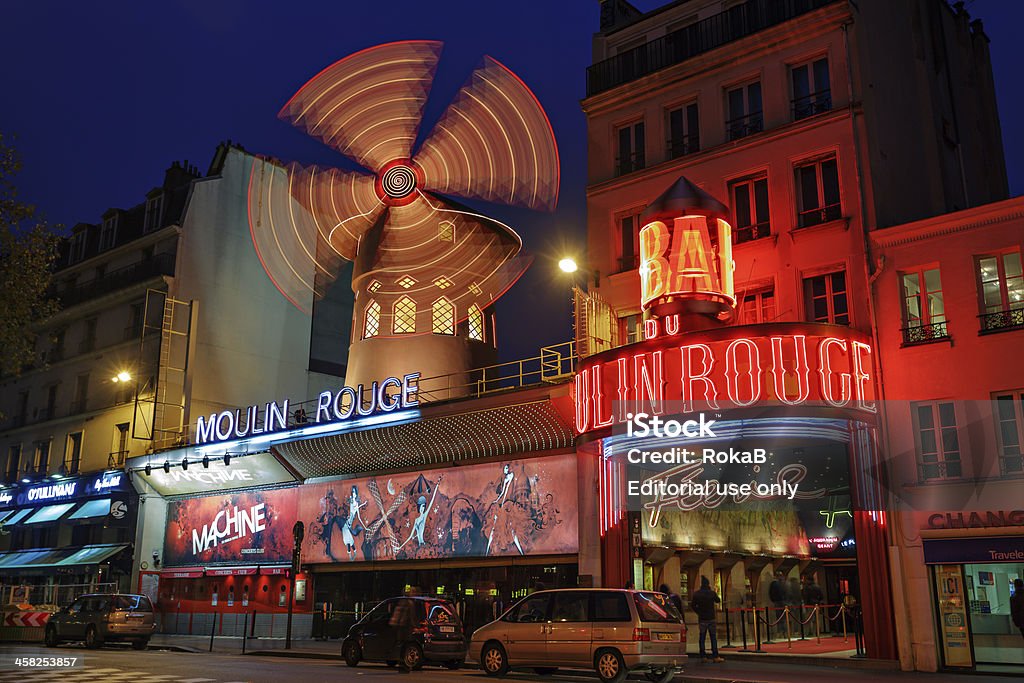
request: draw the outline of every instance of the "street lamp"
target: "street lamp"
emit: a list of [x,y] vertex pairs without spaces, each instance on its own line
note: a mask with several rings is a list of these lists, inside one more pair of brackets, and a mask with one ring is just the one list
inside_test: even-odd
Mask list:
[[122,370],[113,377],[112,376],[111,381],[115,383],[122,382],[122,383],[127,382],[131,380],[131,375],[128,371]]
[[561,271],[567,274],[574,274],[579,272],[588,278],[593,276],[595,288],[600,286],[600,271],[581,268],[577,261],[571,257],[567,256],[562,258],[558,262],[558,266]]
[[561,270],[566,273],[573,273],[578,270],[578,266],[574,259],[570,257],[565,257],[560,260],[558,264]]

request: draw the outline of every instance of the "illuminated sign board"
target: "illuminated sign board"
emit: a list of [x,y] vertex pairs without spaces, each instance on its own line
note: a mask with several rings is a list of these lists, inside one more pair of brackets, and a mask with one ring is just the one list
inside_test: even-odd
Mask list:
[[199,463],[195,462],[187,469],[175,467],[166,472],[161,468],[153,468],[151,474],[145,477],[145,481],[162,496],[202,493],[247,488],[266,485],[287,483],[295,480],[294,476],[269,452],[232,458],[230,466],[224,465],[221,459],[211,459],[208,467],[204,467]]
[[18,488],[0,493],[0,507],[25,506],[50,503],[56,501],[66,501],[95,496],[122,493],[128,490],[126,478],[122,471],[108,472],[97,475],[67,478]]
[[877,410],[872,372],[872,348],[865,334],[842,326],[800,323],[766,324],[678,334],[678,323],[669,318],[655,322],[653,338],[589,357],[581,363],[571,389],[575,407],[575,426],[578,433],[603,429],[629,421],[633,414],[664,415],[669,404],[674,404],[674,412],[688,413],[695,409],[726,410],[752,407],[813,405],[828,408],[843,408],[871,413]]
[[[373,382],[367,390],[362,384],[354,388],[346,386],[337,391],[324,391],[318,396],[315,415],[307,415],[307,419],[314,423],[343,422],[355,417],[364,417],[376,413],[387,413],[417,406],[419,373],[412,373],[401,378],[391,377],[379,382]],[[195,439],[198,445],[245,438],[287,429],[290,401],[286,399],[281,402],[270,402],[263,405],[251,405],[244,409],[227,410],[196,418]]]
[[690,301],[703,300],[720,307],[724,311],[735,307],[731,228],[723,219],[700,215],[686,215],[673,219],[672,229],[664,222],[656,220],[645,225],[639,232],[640,258],[641,303],[644,310],[653,309],[656,314],[665,305],[680,299],[686,299]]
[[927,517],[927,529],[952,529],[985,528],[1012,526],[1024,526],[1024,510],[1013,510],[1011,511],[983,511],[933,513]]

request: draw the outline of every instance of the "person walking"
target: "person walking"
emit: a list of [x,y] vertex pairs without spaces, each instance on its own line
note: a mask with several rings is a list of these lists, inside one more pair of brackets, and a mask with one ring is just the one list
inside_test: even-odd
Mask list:
[[668,585],[663,583],[659,588],[659,592],[660,592],[668,596],[669,602],[675,606],[679,612],[681,619],[684,609],[682,599],[678,594],[671,591]]
[[[699,653],[702,661],[719,663],[726,661],[719,655],[717,639],[717,626],[716,621],[717,611],[716,604],[722,602],[716,592],[711,589],[708,578],[701,576],[701,588],[693,594],[690,605],[691,609],[695,612],[698,618],[699,630]],[[705,646],[705,635],[710,632],[711,658],[707,656]]]
[[1014,581],[1014,592],[1010,599],[1010,610],[1012,622],[1020,631],[1023,638],[1024,636],[1024,580],[1017,578]]

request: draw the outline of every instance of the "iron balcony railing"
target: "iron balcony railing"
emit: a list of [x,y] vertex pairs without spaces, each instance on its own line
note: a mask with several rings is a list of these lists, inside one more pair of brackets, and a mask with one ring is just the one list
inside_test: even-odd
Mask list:
[[699,134],[694,133],[689,135],[684,136],[677,140],[669,140],[667,144],[667,153],[669,159],[673,159],[698,152],[700,148]]
[[733,243],[738,244],[755,240],[771,236],[771,230],[769,221],[764,221],[759,223],[738,227],[733,230]]
[[626,256],[618,258],[618,264],[619,266],[618,273],[626,272],[637,269],[639,266],[639,255],[633,255],[631,256]]
[[175,253],[166,253],[157,255],[126,267],[107,273],[100,277],[88,282],[58,291],[57,296],[62,306],[68,307],[158,276],[169,276],[174,274]]
[[1024,454],[1004,454],[1000,456],[1000,466],[1001,474],[1006,475],[1020,475],[1024,474]]
[[817,207],[799,212],[798,217],[798,227],[809,227],[840,219],[842,216],[841,204],[836,203],[821,207]]
[[962,463],[958,460],[946,460],[944,461],[924,462],[918,463],[919,473],[919,481],[923,482],[935,480],[958,479],[962,478]]
[[1024,307],[986,313],[979,315],[981,323],[981,333],[986,333],[1007,330],[1016,329],[1024,327]]
[[782,23],[840,0],[749,0],[725,11],[689,25],[678,30],[590,66],[587,71],[587,97],[595,95],[662,69],[682,62],[692,57]]
[[619,176],[628,174],[645,168],[645,158],[643,153],[635,152],[634,153],[616,158],[616,175]]
[[731,141],[743,138],[763,131],[763,111],[757,111],[744,116],[739,117],[726,121],[726,128],[728,135],[728,139]]
[[791,102],[793,120],[799,120],[830,111],[832,108],[832,103],[830,89],[826,89],[803,97],[793,99]]
[[904,345],[914,345],[949,339],[949,336],[946,321],[941,321],[928,324],[921,324],[907,327],[902,329],[903,339]]
[[118,469],[122,468],[129,452],[127,449],[122,451],[111,452],[108,457],[108,469]]

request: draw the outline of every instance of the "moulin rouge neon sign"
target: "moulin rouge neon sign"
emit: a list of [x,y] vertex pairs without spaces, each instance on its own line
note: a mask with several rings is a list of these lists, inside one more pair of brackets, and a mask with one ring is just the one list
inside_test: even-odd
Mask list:
[[645,412],[652,415],[699,410],[728,410],[760,406],[787,406],[816,405],[826,408],[842,408],[873,413],[877,410],[872,375],[872,349],[865,335],[845,327],[816,324],[784,323],[728,328],[681,334],[677,317],[645,321],[645,341],[592,356],[581,363],[572,388],[575,410],[575,426],[578,433],[599,430],[628,421],[630,413]]

